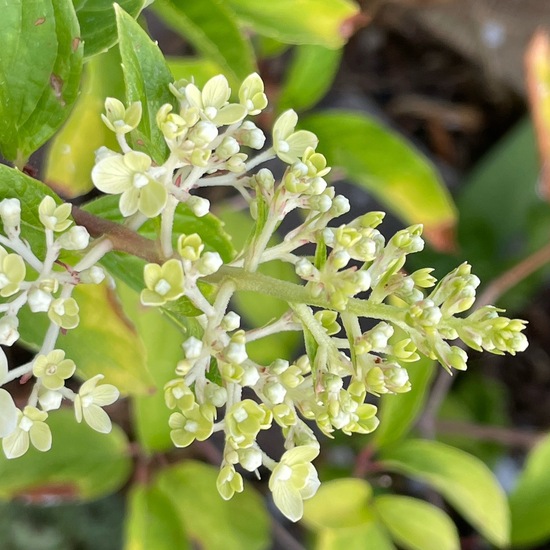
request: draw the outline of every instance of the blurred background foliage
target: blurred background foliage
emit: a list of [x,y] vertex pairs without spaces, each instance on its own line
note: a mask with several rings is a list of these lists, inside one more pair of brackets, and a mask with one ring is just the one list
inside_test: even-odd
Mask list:
[[[550,399],[550,294],[548,290],[550,211],[546,198],[546,141],[550,128],[544,96],[531,92],[550,87],[550,50],[532,51],[526,76],[523,58],[537,25],[550,21],[550,6],[538,0],[362,0],[281,0],[269,3],[250,0],[157,0],[143,12],[145,0],[124,0],[118,4],[157,40],[169,67],[160,78],[193,79],[200,85],[215,74],[224,73],[234,88],[250,71],[260,71],[272,105],[260,121],[265,131],[281,111],[292,107],[301,115],[301,124],[316,133],[344,194],[350,195],[354,214],[381,208],[391,212],[388,232],[404,224],[423,223],[430,247],[411,259],[410,269],[432,265],[440,276],[467,258],[483,282],[479,296],[529,320],[530,349],[515,359],[472,355],[467,373],[452,378],[425,358],[409,368],[413,389],[409,394],[380,398],[381,427],[372,435],[326,441],[317,464],[324,484],[315,498],[307,502],[303,526],[287,525],[265,498],[265,482],[250,478],[248,491],[225,504],[215,492],[215,467],[220,455],[215,441],[176,451],[172,448],[161,390],[179,357],[179,330],[157,310],[144,313],[135,309],[136,281],[126,279],[128,259],[111,255],[108,268],[124,280],[119,286],[120,310],[104,288],[80,299],[125,341],[123,355],[120,346],[79,348],[77,340],[71,353],[88,377],[99,367],[131,396],[109,411],[120,427],[107,437],[98,436],[60,413],[52,424],[56,446],[45,456],[32,453],[14,463],[0,458],[0,496],[3,500],[0,527],[1,547],[9,550],[184,548],[367,549],[550,548]],[[79,204],[95,198],[90,177],[94,150],[103,145],[116,147],[100,118],[106,95],[125,99],[129,86],[119,66],[132,56],[131,39],[143,44],[142,55],[159,55],[128,20],[117,26],[110,0],[74,0],[85,60],[79,95],[50,133],[33,138],[28,153],[57,133],[26,165],[61,195]],[[249,229],[238,198],[214,189],[209,197],[234,244],[246,239]],[[275,300],[259,300],[241,293],[235,305],[250,324],[261,324],[282,312]],[[250,351],[261,362],[301,352],[293,334],[279,334]],[[230,255],[231,244],[214,216],[205,218],[199,232],[209,248]],[[146,62],[142,64],[143,94],[155,93]],[[23,332],[30,347],[40,339],[40,327],[30,325]],[[98,199],[85,208],[105,213],[108,199]],[[190,327],[186,312],[171,311],[167,316]],[[182,232],[190,225],[183,209],[176,223]],[[280,441],[264,442],[277,456]],[[536,123],[527,114],[530,100]]]

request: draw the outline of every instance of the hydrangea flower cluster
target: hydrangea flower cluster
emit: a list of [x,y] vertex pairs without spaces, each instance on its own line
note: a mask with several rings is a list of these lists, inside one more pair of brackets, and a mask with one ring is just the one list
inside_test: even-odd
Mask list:
[[[474,349],[513,354],[527,347],[523,321],[503,318],[495,307],[483,307],[467,316],[461,315],[472,307],[479,282],[465,263],[437,282],[428,268],[407,274],[403,269],[407,256],[424,248],[419,224],[399,231],[387,241],[377,228],[385,215],[374,211],[347,223],[335,223],[351,206],[325,179],[330,169],[324,156],[316,150],[319,139],[309,131],[297,129],[298,117],[293,110],[282,113],[274,123],[269,146],[262,153],[267,137],[248,117],[259,115],[267,106],[263,82],[256,73],[246,78],[233,100],[227,80],[221,75],[210,79],[201,90],[193,82],[179,81],[169,85],[175,101],[160,108],[155,118],[168,150],[164,163],[157,164],[147,153],[132,147],[143,112],[139,101],[127,107],[114,98],[106,99],[103,121],[116,136],[121,152],[100,148],[91,177],[97,189],[119,197],[119,210],[135,231],[148,219],[159,217],[160,262],[145,265],[141,303],[148,307],[166,307],[185,299],[195,308],[198,330],[182,336],[184,359],[174,366],[174,377],[164,388],[166,405],[173,411],[169,420],[173,444],[182,448],[222,431],[225,441],[217,488],[224,500],[243,490],[242,470],[258,473],[262,467],[272,471],[269,484],[276,506],[293,522],[303,515],[303,501],[315,494],[320,482],[312,462],[320,451],[312,424],[329,437],[335,432],[367,434],[378,426],[377,409],[368,396],[406,392],[411,388],[406,365],[417,360],[420,353],[437,360],[447,369],[465,370],[467,355],[460,346],[449,343],[459,338]],[[53,346],[58,332],[78,325],[78,308],[69,295],[76,282],[98,282],[102,275],[91,267],[108,249],[88,253],[73,269],[52,270],[60,249],[81,250],[89,243],[80,228],[69,228],[67,205],[57,206],[45,200],[40,218],[45,227],[48,249],[46,260],[40,262],[19,238],[15,203],[0,203],[6,236],[0,239],[13,253],[0,249],[0,296],[14,299],[2,306],[5,316],[0,323],[3,343],[13,344],[17,310],[27,301],[32,310],[47,312],[52,324],[40,353],[31,363],[4,374],[4,381],[32,373],[38,378],[27,408],[18,412],[6,392],[0,390],[1,432],[9,455],[17,457],[30,441],[42,451],[49,447],[46,413],[64,397],[74,401],[76,418],[103,432],[111,425],[102,407],[117,398],[116,390],[95,377],[83,384],[77,396],[63,385],[76,366]],[[197,188],[229,185],[243,195],[256,226],[244,247],[225,266],[218,252],[208,251],[199,233],[172,235],[176,206],[183,202],[198,218],[209,213],[210,203],[196,192]],[[288,312],[264,326],[245,330],[231,304],[232,295],[241,289],[275,296],[288,303]],[[307,353],[294,361],[282,357],[269,364],[260,364],[247,355],[248,343],[282,331],[302,331]],[[267,455],[258,442],[259,433],[276,426],[283,432],[285,452],[277,460]],[[303,284],[271,278],[257,272],[261,264],[276,261],[291,264]],[[296,208],[302,211],[301,221],[273,246],[270,240],[285,217]],[[287,166],[280,179],[260,164],[276,157]],[[33,282],[25,282],[26,263],[39,274]],[[315,246],[314,257],[299,252],[306,245]],[[364,318],[377,320],[367,327]]]
[[[158,112],[156,120],[170,152],[166,161],[158,167],[145,153],[132,150],[125,138],[139,123],[139,104],[126,108],[114,99],[107,100],[105,122],[117,135],[122,153],[100,150],[92,174],[95,185],[103,192],[120,195],[119,207],[124,216],[161,217],[161,242],[166,262],[145,266],[142,304],[160,307],[185,296],[201,313],[197,318],[203,336],[190,336],[182,343],[185,357],[175,368],[175,377],[165,387],[166,406],[174,410],[169,421],[173,443],[180,448],[209,438],[213,432],[224,432],[225,444],[217,486],[224,500],[243,490],[243,479],[236,467],[255,473],[263,466],[272,471],[269,485],[277,506],[291,521],[302,517],[303,500],[313,496],[320,482],[311,463],[319,451],[319,442],[307,421],[314,422],[323,433],[369,433],[377,427],[376,406],[366,401],[368,394],[401,393],[411,389],[405,363],[417,361],[419,352],[439,361],[447,369],[465,370],[467,355],[460,347],[448,343],[460,337],[474,349],[514,353],[527,347],[523,322],[498,316],[499,310],[488,306],[465,317],[456,316],[472,307],[479,282],[465,263],[437,283],[429,268],[406,274],[403,269],[407,255],[423,249],[422,227],[418,225],[400,231],[387,242],[378,229],[384,213],[370,212],[347,224],[329,224],[349,210],[349,202],[324,180],[330,170],[324,156],[316,151],[318,139],[312,132],[296,129],[298,118],[293,110],[286,111],[275,121],[269,149],[249,159],[250,150],[263,148],[266,137],[246,116],[259,114],[268,104],[260,77],[254,73],[243,82],[236,102],[231,102],[231,92],[224,76],[213,77],[202,89],[184,80],[169,86],[180,106],[164,105]],[[254,234],[230,264],[223,266],[218,253],[207,252],[199,234],[179,235],[175,251],[172,247],[173,212],[178,202],[185,202],[198,217],[208,213],[209,202],[191,191],[216,185],[233,186],[244,197],[256,222]],[[274,294],[288,302],[289,312],[266,326],[243,331],[239,316],[229,308],[232,295],[239,287]],[[268,365],[258,364],[247,355],[247,343],[286,329],[304,332],[307,354],[292,362],[283,357]],[[272,261],[291,263],[304,286],[269,279],[257,273],[260,264]],[[285,452],[277,462],[267,455],[257,442],[258,434],[276,424],[283,431]],[[271,237],[284,218],[297,207],[304,212],[303,222],[288,233],[280,244],[269,246]],[[269,169],[255,170],[260,164],[277,156],[288,167],[278,182]],[[214,299],[204,295],[196,283],[201,278],[216,285]],[[295,251],[312,242],[316,247],[315,257],[302,256]],[[369,330],[362,330],[362,316],[380,320]],[[395,337],[398,327],[407,337]]]
[[[43,260],[37,256],[20,234],[21,206],[19,199],[11,198],[0,201],[0,215],[4,234],[0,234],[0,295],[3,299],[0,304],[0,345],[11,346],[19,339],[19,313],[25,305],[34,314],[48,316],[49,326],[40,350],[30,362],[9,370],[5,352],[0,347],[0,386],[18,378],[27,380],[34,376],[35,381],[26,404],[22,410],[16,406],[10,394],[4,389],[0,389],[0,436],[4,453],[9,458],[16,458],[26,453],[31,444],[41,452],[51,449],[52,437],[47,422],[48,412],[59,408],[63,399],[75,402],[76,421],[81,421],[83,411],[86,422],[94,429],[107,433],[112,429],[110,419],[100,407],[113,403],[119,396],[118,389],[108,384],[103,384],[101,395],[97,396],[87,388],[94,379],[83,384],[78,394],[64,384],[75,373],[76,365],[63,351],[55,347],[60,332],[74,329],[79,323],[79,306],[71,295],[76,284],[98,284],[106,277],[103,270],[95,264],[97,251],[86,255],[73,267],[59,259],[66,252],[81,252],[88,248],[90,239],[86,228],[72,224],[70,204],[57,204],[52,197],[46,195],[39,205],[38,218],[44,229],[46,251]],[[101,379],[100,374],[95,380],[94,385]]]

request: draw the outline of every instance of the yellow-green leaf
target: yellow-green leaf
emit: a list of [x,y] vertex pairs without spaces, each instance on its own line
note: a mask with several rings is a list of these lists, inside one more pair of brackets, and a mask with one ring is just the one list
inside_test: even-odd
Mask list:
[[301,45],[295,47],[280,90],[276,109],[281,112],[291,108],[298,112],[312,107],[323,98],[331,86],[339,66],[343,51],[342,49],[330,49],[323,46],[313,45]]
[[510,505],[512,521],[512,544],[523,547],[533,545],[546,539],[550,536],[550,523],[548,519],[550,515],[550,436],[547,436],[532,450],[527,459],[524,469],[520,475],[516,486],[510,496]]
[[382,465],[387,469],[401,473],[427,483],[437,490],[489,541],[499,547],[505,546],[509,543],[510,523],[509,510],[505,494],[494,475],[485,464],[473,456],[456,448],[435,441],[421,440],[409,440],[400,443],[391,448],[382,450]]
[[435,246],[441,249],[453,248],[453,232],[457,219],[456,208],[448,191],[434,167],[427,159],[402,137],[362,113],[341,110],[331,110],[305,117],[301,121],[302,126],[315,133],[320,139],[319,151],[326,155],[330,165],[344,169],[350,180],[373,194],[389,209],[407,223],[414,224],[419,223],[424,224],[425,234]]
[[317,531],[325,528],[336,529],[360,526],[373,521],[374,517],[371,501],[372,497],[372,487],[364,480],[353,478],[345,478],[328,481],[322,484],[314,497],[305,501],[303,521],[309,528]]
[[126,482],[131,470],[132,464],[128,449],[128,441],[123,431],[115,425],[109,434],[99,434],[84,423],[78,424],[71,409],[62,409],[50,413],[47,422],[51,429],[53,440],[52,448],[44,454],[31,447],[25,455],[17,459],[8,460],[0,452],[0,498],[9,499],[26,496],[32,497],[35,501],[50,502],[53,497],[63,500],[92,500],[116,491]]
[[284,42],[296,44],[316,44],[334,48],[341,47],[347,40],[353,28],[349,21],[360,11],[358,5],[348,0],[279,0],[275,2],[259,2],[255,0],[230,0],[229,3],[234,9],[241,20],[258,32]]
[[267,548],[269,539],[269,518],[261,496],[253,487],[247,486],[243,493],[237,494],[229,501],[224,501],[219,495],[216,489],[218,469],[198,462],[188,461],[163,470],[157,477],[155,484],[172,502],[191,539],[204,550],[258,550]]
[[[147,394],[154,390],[154,385],[146,366],[144,346],[123,312],[114,292],[104,283],[100,285],[79,285],[72,294],[80,308],[80,324],[74,329],[59,337],[56,346],[65,351],[67,356],[77,364],[77,373],[87,379],[100,373],[105,376],[104,382],[113,384],[124,394]],[[25,307],[20,314],[20,332],[23,341],[37,350],[41,344],[49,321],[45,313],[32,313]]]
[[71,198],[82,195],[94,189],[90,174],[95,162],[95,151],[102,146],[106,146],[114,150],[118,150],[115,134],[106,127],[101,118],[104,108],[104,102],[107,97],[124,98],[124,85],[120,63],[121,63],[119,51],[115,48],[104,54],[93,58],[87,63],[82,91],[67,122],[51,143],[46,159],[45,180],[66,197]]
[[255,60],[251,44],[247,36],[239,30],[235,15],[226,2],[222,2],[218,0],[202,0],[198,2],[194,0],[158,0],[153,4],[153,8],[166,24],[177,31],[192,44],[199,53],[221,67],[223,72],[228,78],[232,86],[237,86],[247,76],[255,70]]
[[184,550],[192,548],[191,544],[186,535],[181,520],[169,498],[154,486],[146,486],[137,484],[132,487],[128,496],[128,511],[125,524],[125,550]]
[[391,535],[400,546],[407,550],[460,550],[460,543],[456,527],[447,514],[435,506],[419,499],[395,495],[385,495],[375,498],[375,508],[382,521]]

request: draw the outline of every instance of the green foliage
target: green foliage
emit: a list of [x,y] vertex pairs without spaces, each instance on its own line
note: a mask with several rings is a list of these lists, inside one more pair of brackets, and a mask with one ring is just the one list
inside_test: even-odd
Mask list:
[[413,498],[394,495],[385,495],[375,498],[375,508],[383,523],[397,543],[405,549],[410,550],[459,550],[460,546],[458,534],[455,526],[451,519],[439,508],[426,502]]
[[511,539],[513,544],[523,548],[532,546],[548,538],[550,534],[550,527],[547,521],[550,510],[550,478],[548,466],[550,458],[550,439],[547,435],[531,452],[528,456],[525,466],[510,497],[510,504],[512,524],[512,530]]
[[[114,6],[112,0],[73,0],[74,7],[77,15],[80,26],[80,37],[84,44],[84,56],[87,58],[103,53],[116,44],[119,38],[117,28]],[[146,4],[146,0],[119,0],[117,3],[125,12],[135,18],[137,17]]]
[[249,40],[240,30],[235,15],[230,7],[225,3],[215,0],[205,0],[198,2],[191,0],[158,0],[154,5],[154,9],[163,19],[167,25],[175,29],[190,42],[199,53],[219,66],[221,70],[230,80],[232,85],[237,85],[249,74],[255,70],[255,61],[251,44]]
[[476,458],[460,450],[437,442],[424,440],[408,440],[382,451],[383,465],[389,469],[422,480],[437,490],[474,526],[491,542],[498,546],[506,546],[509,542],[510,523],[508,506],[504,492],[487,466]]
[[75,423],[73,414],[68,410],[61,410],[51,414],[48,421],[56,443],[48,453],[40,453],[33,448],[24,456],[17,460],[10,460],[0,456],[0,498],[11,499],[35,494],[37,499],[42,495],[60,495],[66,499],[92,500],[116,491],[125,484],[131,471],[131,462],[128,452],[128,442],[125,433],[117,427],[108,435],[97,433],[87,426]]
[[155,484],[167,497],[171,503],[190,540],[199,542],[205,550],[239,550],[243,548],[260,549],[267,547],[269,533],[269,521],[264,505],[258,493],[253,488],[247,488],[246,492],[227,502],[220,499],[214,490],[218,473],[216,469],[197,462],[189,461],[161,471],[157,477]]
[[302,119],[302,124],[319,136],[322,150],[331,164],[341,166],[351,180],[369,191],[407,223],[423,223],[428,236],[436,239],[440,233],[453,226],[456,220],[456,210],[448,192],[434,168],[426,158],[416,151],[400,137],[365,115],[348,111],[326,111],[319,114],[314,114]]
[[50,138],[66,119],[77,97],[82,67],[83,48],[80,40],[78,20],[71,2],[65,1],[40,0],[30,3],[19,0],[3,2],[0,28],[3,44],[0,54],[0,71],[3,76],[3,83],[0,87],[0,149],[4,157],[23,167],[29,156]]
[[173,78],[167,66],[161,51],[134,19],[125,12],[122,8],[115,6],[120,51],[126,92],[126,99],[129,104],[141,100],[143,114],[134,139],[134,143],[138,148],[149,152],[156,162],[161,163],[165,158],[167,150],[162,134],[156,122],[156,114],[159,108],[166,103],[174,104],[173,98],[168,89],[168,84],[172,82]]
[[[0,151],[21,169],[31,154],[51,138],[45,180],[66,197],[78,197],[93,189],[91,170],[111,155],[121,173],[102,173],[113,192],[83,206],[96,220],[117,223],[88,248],[88,235],[70,229],[69,209],[57,220],[55,207],[62,202],[45,184],[0,164],[0,199],[18,199],[21,207],[21,236],[17,223],[12,228],[2,210],[3,243],[13,248],[0,254],[0,275],[24,293],[42,292],[36,311],[13,302],[2,278],[2,344],[19,329],[22,342],[47,357],[55,345],[77,364],[77,375],[87,380],[77,393],[68,385],[58,397],[74,401],[77,419],[105,432],[111,427],[103,408],[118,390],[99,382],[116,385],[130,400],[137,478],[147,477],[147,484],[132,483],[128,494],[125,549],[190,548],[198,545],[206,550],[267,548],[270,534],[264,498],[251,487],[243,488],[242,470],[256,471],[262,464],[272,471],[270,485],[276,506],[290,519],[299,520],[304,505],[304,523],[316,536],[316,549],[453,549],[460,547],[456,528],[445,512],[420,499],[379,493],[374,484],[356,478],[329,481],[313,496],[319,483],[312,461],[319,454],[317,438],[298,416],[311,420],[329,437],[336,430],[366,434],[378,426],[375,407],[364,401],[367,391],[378,396],[382,425],[368,441],[374,457],[373,471],[399,472],[438,490],[491,543],[502,548],[511,541],[507,499],[490,470],[470,453],[435,441],[406,440],[428,396],[437,358],[447,367],[466,368],[461,351],[446,342],[465,334],[473,346],[498,353],[522,351],[522,321],[498,317],[495,309],[481,311],[481,321],[453,315],[469,309],[478,282],[464,264],[430,293],[431,275],[402,272],[406,256],[422,247],[419,225],[400,232],[387,242],[375,228],[382,218],[376,212],[339,227],[326,225],[347,210],[323,178],[328,174],[325,158],[313,151],[318,137],[330,162],[408,223],[425,224],[427,236],[439,249],[453,246],[448,232],[457,222],[457,210],[432,164],[395,132],[357,112],[320,111],[301,120],[307,131],[295,130],[295,113],[287,112],[275,124],[273,148],[255,158],[255,145],[236,133],[246,114],[257,115],[265,107],[263,82],[253,71],[263,66],[262,55],[279,55],[295,44],[274,110],[311,110],[328,93],[358,12],[356,4],[347,0],[284,0],[261,4],[253,0],[157,0],[152,9],[193,47],[197,55],[167,59],[135,18],[143,11],[145,0],[3,1],[0,34]],[[527,173],[535,180],[534,146],[529,127],[521,130],[472,177],[458,203],[465,223],[459,228],[463,250],[477,260],[489,277],[508,264],[507,241],[521,234],[531,249],[545,239],[550,218],[531,187],[516,184]],[[17,461],[0,458],[0,498],[62,496],[63,499],[90,500],[116,491],[127,482],[132,468],[127,437],[116,425],[110,433],[100,434],[77,422],[69,409],[51,412],[52,449],[44,454],[33,448]],[[550,536],[546,440],[532,452],[510,500],[513,544],[532,545]],[[17,373],[38,378],[24,420],[5,389],[0,395],[2,429],[12,421],[36,447],[32,430],[46,429],[42,375],[30,363],[9,371],[0,347],[0,383]],[[161,217],[119,211],[118,176],[138,190],[159,178],[157,169],[166,168]],[[221,469],[162,454],[215,431],[226,433]],[[481,385],[455,394],[468,419],[498,424],[502,397]],[[199,186],[235,185],[252,216],[222,209],[219,217],[207,213],[207,202],[194,193]],[[118,132],[116,112],[101,121],[107,96],[123,101],[122,109],[140,101],[142,113],[137,129]],[[275,422],[282,428],[286,448],[278,462],[262,453],[255,436]],[[45,301],[61,287],[61,301],[76,299],[80,323],[74,330],[54,320],[78,315],[52,310]],[[289,165],[279,183],[265,173],[244,177],[246,171],[277,155]],[[299,227],[284,238],[274,232],[294,207],[303,212]],[[139,304],[139,293],[148,285],[150,292],[166,299],[161,309]],[[168,274],[168,268],[181,264],[184,277],[157,277],[150,286],[145,267]],[[19,253],[37,272],[25,278],[13,257]],[[99,283],[103,272],[90,272],[98,259],[116,283]],[[116,150],[146,152],[130,166]],[[110,238],[126,243],[125,253],[101,248]],[[362,333],[359,317],[381,319],[374,329]],[[179,236],[198,234],[183,255]],[[294,362],[301,332],[309,361],[304,356]],[[188,132],[201,117],[207,137]],[[417,348],[427,356],[404,368]],[[247,343],[255,331],[280,331]],[[408,353],[393,346],[410,334]],[[237,136],[237,153],[221,139]],[[94,159],[94,151],[106,144],[111,150]],[[303,252],[303,244],[315,245],[312,257]],[[242,316],[242,328],[232,313],[233,306]],[[246,396],[254,390],[261,405]],[[231,97],[223,73],[235,90]],[[498,214],[485,204],[499,204]]]

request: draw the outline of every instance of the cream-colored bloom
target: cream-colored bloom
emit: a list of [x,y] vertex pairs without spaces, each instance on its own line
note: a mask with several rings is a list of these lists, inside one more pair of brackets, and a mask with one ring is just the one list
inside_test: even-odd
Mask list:
[[74,373],[76,369],[75,363],[69,359],[65,359],[65,352],[61,350],[54,350],[46,355],[39,355],[35,360],[33,367],[33,373],[35,377],[40,378],[44,387],[50,390],[58,390],[64,386],[65,380],[71,377]]
[[140,101],[134,102],[126,109],[123,103],[119,100],[115,98],[107,98],[105,101],[105,108],[106,114],[101,115],[102,120],[110,130],[118,134],[125,134],[131,131],[137,127],[141,119],[142,113],[142,105]]
[[247,113],[246,108],[239,104],[229,104],[228,102],[231,92],[226,78],[222,75],[217,75],[209,80],[204,86],[202,92],[195,84],[188,84],[185,89],[185,94],[188,101],[191,106],[197,108],[205,119],[210,121],[219,126],[233,124],[243,119]]
[[269,487],[273,494],[275,504],[284,515],[292,521],[298,521],[303,516],[303,501],[314,496],[320,484],[316,470],[310,462],[319,454],[319,449],[314,446],[305,445],[297,447],[285,452],[280,461],[274,469],[269,481]]
[[58,232],[64,231],[66,229],[72,224],[72,220],[70,218],[72,208],[70,204],[64,203],[58,206],[55,201],[51,196],[45,196],[39,206],[39,218],[44,227],[53,231]]
[[75,415],[77,422],[81,422],[83,418],[88,425],[95,430],[102,433],[109,433],[112,428],[111,420],[107,414],[102,408],[113,403],[119,398],[119,392],[117,388],[110,384],[104,384],[98,385],[98,382],[105,377],[99,374],[83,383],[74,402]]
[[32,406],[27,406],[23,411],[17,410],[17,426],[11,433],[2,440],[2,446],[5,454],[8,459],[17,458],[25,454],[29,448],[29,442],[38,450],[42,452],[46,452],[51,448],[52,440],[51,432],[49,427],[45,422],[48,416],[47,412],[41,411]]
[[252,73],[243,81],[239,90],[239,99],[241,104],[246,110],[249,115],[258,115],[267,106],[268,102],[267,98],[264,92],[264,84],[260,76],[256,73]]
[[294,110],[288,110],[280,115],[273,126],[273,147],[278,157],[285,162],[291,164],[297,161],[309,147],[315,149],[318,143],[318,139],[316,135],[311,132],[304,130],[294,131],[299,118]]
[[101,158],[94,167],[92,171],[92,179],[95,186],[100,190],[109,194],[121,194],[119,208],[123,216],[127,217],[139,211],[149,218],[157,216],[165,206],[167,199],[167,192],[164,186],[154,179],[151,166],[152,162],[150,157],[144,153],[132,151],[122,155],[111,155]]
[[26,267],[23,258],[17,254],[13,253],[9,253],[0,245],[0,296],[7,297],[11,296],[19,291],[21,282],[24,280],[26,273]]
[[79,308],[77,302],[72,298],[59,298],[52,301],[48,310],[48,316],[50,320],[64,329],[72,329],[79,325]]

